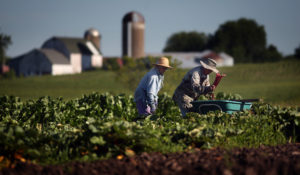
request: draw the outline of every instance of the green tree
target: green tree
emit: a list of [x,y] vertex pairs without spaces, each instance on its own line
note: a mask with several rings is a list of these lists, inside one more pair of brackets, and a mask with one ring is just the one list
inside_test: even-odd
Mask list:
[[168,38],[165,48],[162,50],[165,52],[172,52],[170,51],[177,52],[183,52],[200,51],[204,50],[206,46],[208,38],[204,33],[199,33],[195,31],[191,31],[193,32],[181,32],[173,34],[172,36]]
[[1,65],[5,64],[5,59],[6,55],[5,51],[12,42],[11,41],[11,37],[2,33],[0,33],[0,63]]
[[275,46],[271,44],[270,46],[261,53],[259,53],[256,55],[254,55],[253,62],[273,62],[281,60],[283,57],[281,53],[277,50],[276,46]]
[[[209,42],[210,49],[217,51],[224,51],[231,55],[235,58],[235,62],[252,62],[255,56],[259,55],[265,51],[266,47],[266,33],[263,26],[258,25],[254,20],[242,18],[236,21],[229,21],[221,25]],[[260,60],[255,60],[258,61]]]
[[295,49],[295,53],[294,56],[299,59],[300,59],[300,44],[299,47]]

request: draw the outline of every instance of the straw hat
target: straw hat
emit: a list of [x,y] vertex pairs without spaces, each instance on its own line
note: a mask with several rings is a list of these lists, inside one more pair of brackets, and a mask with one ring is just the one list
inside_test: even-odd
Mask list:
[[208,69],[216,73],[220,73],[219,72],[216,68],[216,64],[217,65],[215,61],[214,60],[209,58],[204,58],[206,59],[202,59],[201,58],[200,63],[205,69]]
[[162,58],[159,58],[155,64],[152,65],[155,65],[160,66],[168,68],[174,68],[169,65],[169,61],[168,58],[164,57],[160,57]]

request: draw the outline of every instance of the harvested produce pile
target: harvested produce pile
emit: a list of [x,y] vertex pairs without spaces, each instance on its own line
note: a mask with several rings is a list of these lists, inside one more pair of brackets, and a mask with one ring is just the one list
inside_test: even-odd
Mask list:
[[258,148],[246,148],[234,149],[229,151],[222,149],[208,149],[191,152],[167,154],[155,153],[143,153],[139,156],[125,157],[120,160],[116,159],[111,159],[107,160],[81,163],[79,162],[75,162],[62,165],[42,166],[31,164],[20,163],[13,169],[4,169],[0,174],[0,175],[5,174],[46,174],[50,175],[69,174],[87,175],[100,174],[141,174],[145,175],[152,174],[207,174],[211,175],[216,174],[227,174],[225,175],[235,174],[299,174],[300,170],[300,143],[296,144],[290,144],[278,146],[262,146]]

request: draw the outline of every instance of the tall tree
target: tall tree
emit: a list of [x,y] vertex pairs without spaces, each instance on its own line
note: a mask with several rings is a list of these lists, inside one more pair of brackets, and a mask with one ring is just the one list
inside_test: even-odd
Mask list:
[[12,42],[11,41],[11,37],[2,33],[0,33],[0,63],[1,65],[5,64],[6,53],[5,52],[8,47]]
[[[229,21],[221,25],[209,42],[209,46],[216,51],[224,51],[231,55],[235,58],[235,62],[252,62],[256,57],[256,56],[260,55],[265,51],[266,47],[266,33],[263,26],[258,25],[254,20],[242,18],[236,21]],[[258,59],[254,61],[259,61]]]
[[169,51],[178,52],[183,52],[200,51],[204,50],[207,42],[208,38],[204,33],[199,33],[195,31],[191,31],[193,32],[181,32],[173,34],[172,36],[168,38],[165,48],[162,50],[165,52],[171,52]]
[[300,59],[300,44],[299,47],[295,49],[295,53],[294,56],[299,59]]

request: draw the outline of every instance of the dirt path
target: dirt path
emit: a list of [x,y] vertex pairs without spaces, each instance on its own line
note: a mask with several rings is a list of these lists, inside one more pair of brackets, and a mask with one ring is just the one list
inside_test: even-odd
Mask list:
[[188,152],[182,153],[168,154],[164,155],[160,153],[144,153],[140,155],[132,157],[126,157],[120,160],[114,159],[84,163],[74,162],[58,166],[42,166],[31,164],[19,164],[13,169],[4,169],[0,171],[0,175],[5,174],[34,174],[36,175],[41,174],[58,175],[63,174],[94,175],[99,174],[103,175],[108,174],[131,174],[129,175],[140,174],[144,175],[153,174],[186,174],[207,174],[211,175],[218,174],[223,174],[227,175],[236,174],[244,174],[248,175],[261,174],[271,175],[276,174],[284,174],[289,175],[296,174],[300,174],[300,143],[270,147],[262,146],[255,149],[249,149],[245,148],[228,151],[221,149],[199,150],[192,153]]

